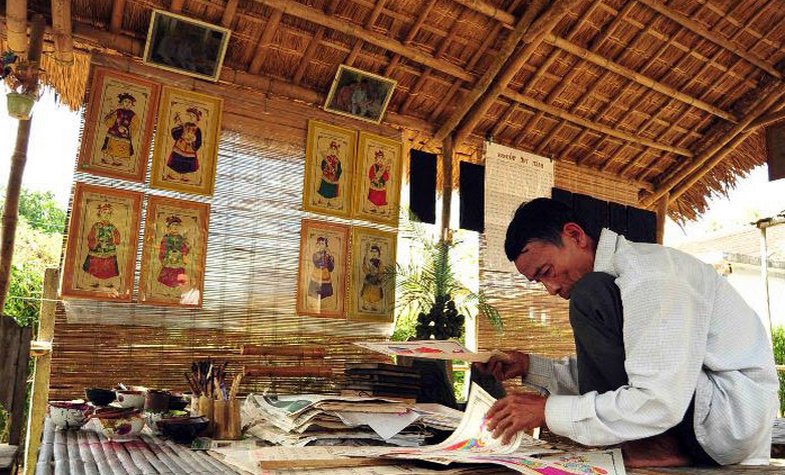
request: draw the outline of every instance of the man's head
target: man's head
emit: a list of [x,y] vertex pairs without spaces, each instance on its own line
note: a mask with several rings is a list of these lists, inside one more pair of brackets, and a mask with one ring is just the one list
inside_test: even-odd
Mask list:
[[550,294],[569,299],[574,284],[587,273],[593,270],[595,249],[599,236],[599,231],[576,215],[570,207],[562,203],[546,198],[538,198],[520,205],[507,229],[505,244],[506,257],[515,264],[517,270],[529,280],[543,283]]

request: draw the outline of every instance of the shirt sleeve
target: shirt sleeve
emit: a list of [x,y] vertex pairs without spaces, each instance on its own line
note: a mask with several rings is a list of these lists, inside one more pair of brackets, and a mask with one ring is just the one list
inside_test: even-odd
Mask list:
[[534,387],[542,392],[546,392],[552,394],[567,394],[578,395],[578,382],[577,361],[574,356],[562,358],[557,360],[529,354],[529,370],[527,376],[524,378],[523,383]]
[[579,396],[551,395],[546,402],[546,421],[550,430],[586,445],[606,445],[653,436],[663,432],[681,421],[694,393],[706,350],[708,318],[700,313],[702,299],[713,297],[700,295],[675,273],[662,273],[658,275],[636,275],[634,279],[618,278],[616,282],[621,292],[624,316],[625,367],[630,383],[616,390],[600,394],[592,392]]

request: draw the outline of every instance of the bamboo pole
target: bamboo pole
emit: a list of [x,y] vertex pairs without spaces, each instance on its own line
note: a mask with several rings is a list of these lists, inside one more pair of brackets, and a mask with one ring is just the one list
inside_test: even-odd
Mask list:
[[[372,28],[382,11],[387,0],[376,0],[374,7],[364,24],[366,28]],[[363,40],[358,38],[354,43],[345,61],[345,65],[351,66],[353,65],[362,48]]]
[[243,374],[247,377],[320,377],[327,378],[332,377],[333,373],[331,367],[321,366],[243,366]]
[[722,118],[733,123],[738,123],[737,119],[731,114],[703,101],[683,93],[673,88],[605,58],[600,55],[576,45],[549,33],[545,38],[545,42],[570,53],[584,60],[604,68],[630,80],[668,96]]
[[746,131],[750,131],[756,129],[760,127],[765,127],[776,123],[781,121],[785,119],[785,109],[783,109],[778,111],[762,116],[755,120],[751,123]]
[[[34,475],[38,450],[40,446],[41,437],[49,393],[49,379],[52,355],[50,350],[36,357],[34,365],[32,391],[30,396],[31,400],[26,434],[24,474]],[[50,268],[45,270],[41,305],[39,326],[37,338],[38,342],[52,342],[54,335],[55,317],[57,290],[59,279],[59,269]]]
[[725,39],[718,34],[711,31],[701,24],[694,20],[680,13],[674,11],[658,0],[637,0],[651,9],[672,20],[708,40],[724,48],[753,65],[754,65],[778,79],[783,79],[783,75],[771,65],[747,52],[740,47]]
[[170,11],[174,13],[181,13],[184,5],[185,0],[172,0],[170,6]]
[[385,49],[414,61],[434,68],[444,73],[469,82],[474,82],[474,75],[446,60],[438,59],[419,50],[407,47],[400,42],[387,36],[344,21],[338,18],[330,17],[317,10],[296,2],[290,2],[286,0],[253,0],[256,2],[290,15],[321,25],[341,33],[358,38],[366,42]]
[[451,202],[453,187],[452,188],[453,178],[453,159],[455,143],[450,135],[442,141],[442,198],[441,221],[441,240],[449,241],[449,234],[451,211]]
[[113,0],[112,10],[110,24],[110,31],[116,34],[121,32],[123,15],[125,7],[126,0]]
[[225,7],[222,15],[221,24],[223,27],[231,29],[238,8],[239,0],[228,0]]
[[564,110],[508,89],[505,93],[506,96],[520,103],[555,116],[569,121],[584,127],[628,141],[637,143],[652,148],[666,151],[683,156],[692,157],[693,153],[686,149],[656,142],[652,140],[631,135],[617,130],[599,123],[596,123],[565,111]]
[[[325,26],[320,26],[315,33],[313,38],[309,42],[308,46],[299,63],[291,82],[296,85],[300,84],[309,64],[313,58],[318,46],[320,45],[326,30]],[[337,0],[331,0],[326,7],[326,13],[331,16],[335,11],[337,7]]]
[[[519,43],[531,32],[546,27],[537,17],[546,4],[541,0],[530,3],[518,21],[513,31],[505,40],[502,46],[481,78],[474,86],[457,104],[452,114],[442,125],[433,138],[433,143],[439,143],[454,131],[461,121],[491,87],[490,94],[494,94],[497,89],[496,85],[499,81],[499,75],[503,68],[515,51]],[[547,16],[549,12],[559,8],[558,6],[546,11],[540,18]],[[454,139],[458,143],[464,140],[459,133]],[[494,98],[498,96],[498,91]]]
[[264,355],[279,356],[293,356],[303,358],[307,357],[316,358],[322,358],[326,356],[326,349],[322,347],[314,347],[301,345],[268,346],[264,345],[243,345],[240,350],[240,355],[255,355],[260,356]]
[[[769,92],[759,99],[757,103],[742,121],[733,127],[693,160],[688,166],[664,180],[652,194],[642,199],[641,203],[643,207],[648,207],[666,193],[671,192],[670,198],[671,202],[677,199],[687,189],[705,175],[713,166],[706,165],[716,155],[721,152],[720,159],[733,149],[728,147],[723,151],[724,147],[730,143],[749,126],[755,118],[766,112],[775,102],[785,95],[785,88],[772,88]],[[715,166],[719,160],[712,160]],[[736,140],[735,145],[741,142]],[[678,190],[674,189],[678,186]]]
[[512,27],[515,23],[516,19],[514,15],[480,0],[455,0],[455,2],[465,7],[482,14],[490,18],[498,21],[505,26]]
[[658,244],[663,244],[664,240],[665,226],[666,219],[668,214],[669,198],[668,194],[665,194],[657,203],[656,215],[657,219],[656,228],[656,239]]
[[248,71],[252,74],[258,74],[264,61],[268,49],[271,43],[274,34],[283,15],[283,11],[279,9],[274,9],[264,28],[264,32],[258,42]]
[[[2,236],[0,240],[0,309],[4,308],[8,290],[18,216],[19,199],[21,188],[21,184],[27,157],[27,150],[31,127],[31,120],[20,120],[18,127],[14,152],[11,159],[11,168],[9,174],[4,207],[2,217]],[[33,17],[28,55],[28,59],[32,72],[31,81],[37,85],[39,65],[42,51],[45,22],[43,15],[37,14]]]
[[[409,30],[403,42],[403,45],[410,46],[430,12],[437,0],[430,0],[421,10],[416,21]],[[401,54],[395,54],[386,67],[383,75],[389,77],[394,69],[399,63],[401,58]],[[449,32],[447,36],[442,42],[442,44],[449,42],[450,36]],[[434,55],[437,58],[441,57],[438,53]]]
[[70,64],[74,62],[73,45],[71,19],[71,0],[51,0],[52,18],[52,27],[54,39],[55,51],[55,59],[63,63]]
[[7,32],[8,48],[18,56],[24,55],[27,51],[28,44],[27,33],[27,0],[8,0],[6,6],[6,14]]

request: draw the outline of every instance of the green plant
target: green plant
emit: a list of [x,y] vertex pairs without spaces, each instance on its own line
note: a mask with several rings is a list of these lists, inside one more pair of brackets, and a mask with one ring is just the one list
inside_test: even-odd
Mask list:
[[[785,364],[785,327],[780,326],[772,329],[772,342],[775,364],[780,365]],[[779,390],[780,412],[785,414],[785,373],[778,371],[779,385]]]
[[[405,336],[414,336],[418,339],[440,339],[457,338],[462,335],[466,314],[470,315],[474,312],[487,319],[499,330],[503,327],[502,320],[498,310],[491,305],[482,291],[474,292],[467,287],[456,274],[453,264],[453,256],[462,242],[451,238],[436,240],[429,236],[424,224],[415,221],[410,215],[402,227],[404,236],[409,239],[416,250],[407,265],[399,265],[394,269],[388,269],[386,278],[396,278],[399,318],[395,336],[401,339]],[[406,335],[398,330],[404,327],[415,334]]]

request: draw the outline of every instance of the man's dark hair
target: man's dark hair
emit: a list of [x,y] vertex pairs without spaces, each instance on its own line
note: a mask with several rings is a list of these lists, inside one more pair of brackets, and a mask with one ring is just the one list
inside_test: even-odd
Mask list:
[[514,216],[507,229],[504,247],[507,258],[512,262],[519,256],[523,247],[532,241],[538,240],[554,244],[559,247],[563,245],[561,234],[566,223],[573,222],[577,224],[596,242],[599,238],[600,231],[599,227],[576,215],[571,207],[561,202],[548,198],[537,198],[520,205],[516,211]]

